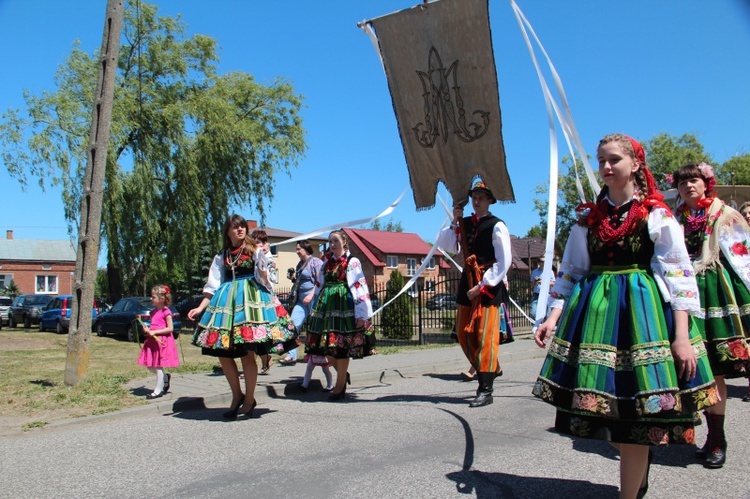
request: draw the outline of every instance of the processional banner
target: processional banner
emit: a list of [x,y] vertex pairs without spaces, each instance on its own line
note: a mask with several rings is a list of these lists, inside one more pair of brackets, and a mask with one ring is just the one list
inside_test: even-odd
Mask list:
[[457,204],[466,202],[473,177],[479,174],[499,201],[515,202],[514,193],[507,170],[503,141],[497,77],[489,21],[488,0],[442,0],[421,5],[368,21],[375,32],[384,66],[417,208],[424,209],[434,207],[438,181],[443,181]]

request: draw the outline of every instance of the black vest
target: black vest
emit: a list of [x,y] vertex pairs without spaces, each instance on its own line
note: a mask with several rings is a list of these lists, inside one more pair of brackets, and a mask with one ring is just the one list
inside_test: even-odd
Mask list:
[[[468,253],[475,256],[483,271],[495,263],[495,254],[492,239],[494,226],[502,220],[490,214],[480,220],[476,227],[470,217],[464,217],[462,221],[467,241]],[[493,305],[498,306],[502,303],[508,303],[508,295],[506,285],[502,282],[488,290],[495,296],[491,299],[485,295],[481,295],[481,303],[485,306]],[[464,268],[459,285],[456,302],[460,305],[470,306],[471,302],[468,298],[467,293],[469,288],[468,281],[468,272],[474,272],[464,264]]]

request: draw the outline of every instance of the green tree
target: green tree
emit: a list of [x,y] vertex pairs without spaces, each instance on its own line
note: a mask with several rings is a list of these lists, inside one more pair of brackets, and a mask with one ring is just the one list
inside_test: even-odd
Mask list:
[[[187,38],[183,21],[178,17],[158,17],[156,6],[141,2],[139,11],[128,3],[121,47],[107,167],[101,230],[107,250],[109,294],[111,298],[149,288],[155,282],[182,282],[202,258],[197,248],[219,246],[221,226],[232,206],[253,206],[262,220],[273,197],[274,177],[295,167],[307,148],[301,116],[302,97],[296,94],[291,84],[280,78],[269,85],[258,84],[248,73],[217,74],[216,41],[202,34]],[[56,91],[35,96],[25,92],[26,116],[18,109],[9,109],[0,119],[0,146],[7,171],[24,186],[30,177],[37,177],[42,188],[51,183],[62,187],[66,218],[71,232],[77,224],[89,129],[90,110],[96,79],[97,56],[84,53],[76,45],[55,77]]]
[[660,189],[667,190],[673,187],[667,183],[666,175],[671,174],[679,168],[689,163],[712,162],[710,156],[705,152],[704,147],[693,134],[686,133],[679,137],[660,132],[654,138],[641,142],[645,149],[647,163]]
[[369,227],[370,230],[386,231],[391,232],[403,232],[403,227],[401,222],[399,221],[394,222],[392,218],[389,218],[388,222],[384,226],[380,219],[374,220]]
[[[382,311],[381,327],[383,336],[387,338],[398,339],[411,339],[413,331],[412,327],[413,323],[410,299],[407,293],[403,293],[393,302]],[[398,270],[394,270],[391,274],[386,286],[386,302],[395,296],[403,287],[405,283],[403,276]]]
[[15,298],[21,294],[20,290],[14,280],[11,279],[7,286],[3,287],[0,291],[0,295],[7,296],[11,298]]
[[750,154],[745,154],[732,157],[716,169],[717,182],[726,185],[750,185]]
[[527,232],[524,238],[544,238],[546,235],[546,231],[541,225],[536,225],[530,228]]

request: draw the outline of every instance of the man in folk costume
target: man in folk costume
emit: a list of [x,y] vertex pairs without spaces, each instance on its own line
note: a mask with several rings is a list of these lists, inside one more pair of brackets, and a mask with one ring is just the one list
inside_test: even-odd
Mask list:
[[496,198],[483,181],[475,182],[468,194],[474,211],[471,217],[463,217],[463,206],[454,206],[454,220],[450,228],[443,229],[438,237],[438,246],[449,249],[454,248],[462,251],[465,261],[457,295],[458,308],[456,318],[456,329],[459,342],[468,360],[476,370],[479,385],[475,399],[470,402],[470,407],[481,407],[492,403],[493,383],[499,372],[499,336],[503,313],[500,305],[507,302],[508,294],[504,281],[511,263],[511,244],[508,230],[504,222],[489,212],[490,205],[496,203]]

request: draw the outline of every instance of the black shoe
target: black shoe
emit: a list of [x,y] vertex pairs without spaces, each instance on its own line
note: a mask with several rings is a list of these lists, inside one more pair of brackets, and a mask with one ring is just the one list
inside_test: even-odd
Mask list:
[[344,389],[338,394],[331,392],[328,397],[328,401],[337,401],[344,400],[346,396],[346,386],[344,386]]
[[301,384],[300,384],[298,385],[297,386],[299,391],[303,392],[304,393],[308,391],[308,387],[305,386]]
[[476,407],[480,407],[492,404],[493,400],[492,394],[488,392],[480,392],[476,397],[476,398],[469,403],[469,407],[475,408]]
[[166,392],[162,390],[161,392],[154,392],[147,395],[146,394],[146,399],[150,400],[162,397],[165,393]]
[[163,393],[167,393],[170,389],[171,375],[167,373],[164,376],[164,384]]
[[704,464],[704,468],[715,469],[721,468],[725,464],[726,458],[726,454],[727,446],[725,442],[723,445],[718,445],[713,448],[707,455]]
[[696,450],[694,456],[699,460],[705,460],[708,454],[709,443],[710,439],[709,441],[708,437],[704,445],[704,446]]
[[255,407],[257,406],[257,401],[254,399],[252,404],[249,410],[238,413],[238,415],[243,415],[248,417],[249,419],[254,417],[253,415]]
[[645,496],[648,491],[649,485],[649,479],[650,467],[652,463],[653,459],[653,452],[649,447],[648,455],[648,459],[646,473],[646,483],[644,486],[640,487],[637,493],[637,499],[641,499]]
[[744,395],[742,399],[743,402],[750,402],[750,392]]
[[239,408],[242,404],[244,400],[244,393],[239,398],[237,403],[235,405],[235,401],[233,398],[232,404],[229,411],[224,412],[223,415],[224,419],[231,420],[236,419]]
[[351,385],[351,381],[349,372],[347,372],[346,377],[346,381],[347,379],[346,383],[350,385]]

